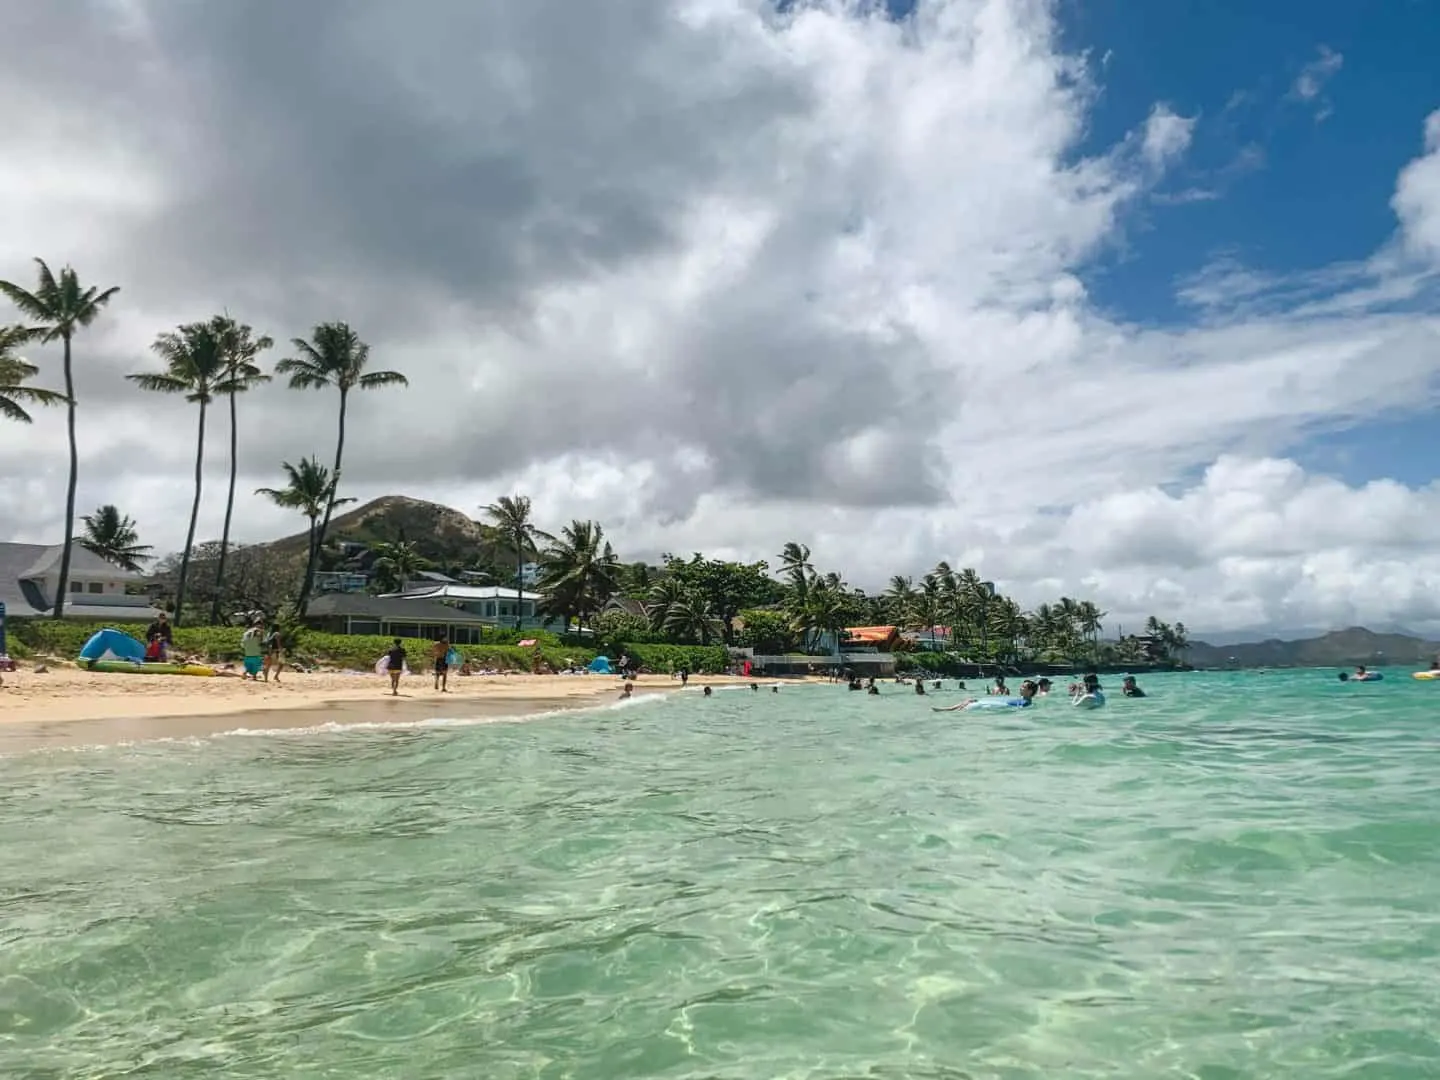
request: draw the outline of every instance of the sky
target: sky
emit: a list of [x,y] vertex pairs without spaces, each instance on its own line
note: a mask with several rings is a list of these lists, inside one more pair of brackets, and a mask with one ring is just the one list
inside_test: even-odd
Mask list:
[[[503,492],[531,495],[543,526],[595,517],[626,559],[690,552],[773,561],[786,540],[808,543],[818,566],[870,590],[944,560],[976,569],[1027,605],[1064,595],[1096,599],[1111,631],[1153,614],[1215,639],[1365,625],[1440,635],[1440,68],[1440,27],[1427,0],[1386,3],[1090,0],[790,0],[612,0],[608,3],[338,0],[195,4],[166,0],[0,0],[0,104],[7,119],[0,165],[0,277],[32,285],[35,255],[121,294],[76,344],[81,512],[115,502],[162,551],[182,544],[192,492],[196,410],[179,399],[143,395],[123,375],[157,367],[149,348],[158,332],[223,310],[287,344],[321,321],[348,320],[371,345],[371,366],[406,372],[411,388],[359,394],[352,405],[344,488],[361,500],[393,492],[437,500],[473,515]],[[302,523],[250,493],[279,481],[279,462],[333,453],[336,396],[274,384],[242,400],[236,539],[265,540]],[[0,539],[55,543],[62,530],[66,459],[62,412],[0,429]],[[217,536],[224,508],[225,422],[213,419],[199,535]],[[60,386],[58,350],[35,346],[41,385]]]

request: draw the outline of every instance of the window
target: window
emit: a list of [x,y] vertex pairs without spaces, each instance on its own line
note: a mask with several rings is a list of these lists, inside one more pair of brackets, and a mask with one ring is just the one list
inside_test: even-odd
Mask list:
[[103,584],[99,582],[91,582],[88,586],[88,592],[92,594],[101,594],[104,590]]
[[70,592],[74,594],[84,593],[84,583],[77,581],[70,581]]

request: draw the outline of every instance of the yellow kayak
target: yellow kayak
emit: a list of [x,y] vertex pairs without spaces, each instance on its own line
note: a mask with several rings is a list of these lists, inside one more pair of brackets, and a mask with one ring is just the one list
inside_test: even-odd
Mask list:
[[1415,679],[1429,681],[1440,681],[1440,670],[1431,669],[1430,670],[1414,672],[1412,676]]
[[191,664],[165,663],[140,663],[123,660],[80,660],[79,665],[91,671],[107,673],[125,673],[151,675],[213,676],[217,673],[213,668]]

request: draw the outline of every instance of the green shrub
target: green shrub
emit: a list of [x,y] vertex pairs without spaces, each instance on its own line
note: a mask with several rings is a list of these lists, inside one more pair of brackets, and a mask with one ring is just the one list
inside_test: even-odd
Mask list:
[[[391,646],[393,639],[385,636],[333,634],[304,629],[296,638],[287,632],[289,652],[292,659],[315,664],[370,671]],[[559,645],[552,634],[548,647],[541,635],[531,634],[542,644],[524,648],[513,645],[462,645],[455,648],[480,667],[511,671],[533,671],[537,661],[553,670],[562,670],[570,659],[583,666],[595,657],[593,650]],[[39,619],[13,623],[10,638],[37,652],[69,658],[77,656],[84,643],[99,628],[95,625]],[[241,629],[233,627],[187,627],[174,630],[174,650],[216,663],[239,662]],[[426,639],[403,639],[410,670],[418,672],[430,668],[433,642]],[[138,639],[143,638],[145,624],[121,624],[113,627]]]
[[642,667],[653,673],[662,674],[676,671],[683,667],[694,674],[723,674],[730,664],[728,650],[723,646],[693,646],[635,643],[626,642],[613,645],[606,653],[614,660],[623,652],[639,662]]

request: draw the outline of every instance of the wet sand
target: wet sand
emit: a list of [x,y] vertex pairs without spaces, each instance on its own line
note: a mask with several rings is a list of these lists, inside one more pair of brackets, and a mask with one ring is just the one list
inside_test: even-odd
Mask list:
[[[210,735],[240,729],[292,729],[361,723],[410,723],[436,717],[464,719],[510,718],[603,705],[619,700],[622,682],[614,676],[527,675],[451,677],[449,693],[435,692],[430,675],[411,674],[402,680],[399,697],[390,695],[388,679],[371,673],[329,672],[306,674],[286,672],[278,685],[229,677],[156,676],[94,673],[65,666],[38,674],[26,663],[19,672],[4,673],[5,685],[0,688],[0,755],[43,747],[74,746]],[[667,676],[641,676],[635,683],[636,695],[678,691],[681,683]],[[689,686],[744,683],[751,680],[726,677],[693,677]]]

